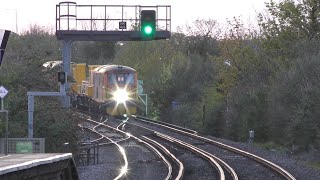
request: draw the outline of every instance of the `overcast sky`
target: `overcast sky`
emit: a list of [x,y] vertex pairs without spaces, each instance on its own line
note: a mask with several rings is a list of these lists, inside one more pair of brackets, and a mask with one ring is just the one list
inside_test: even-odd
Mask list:
[[[172,11],[172,31],[175,31],[177,26],[183,26],[186,24],[191,24],[194,20],[208,18],[214,19],[221,23],[225,23],[227,18],[231,18],[235,16],[241,16],[242,20],[246,23],[255,21],[257,12],[263,11],[265,6],[263,2],[268,2],[271,0],[74,0],[78,5],[82,4],[89,5],[93,4],[106,5],[171,5]],[[30,24],[37,24],[43,26],[49,26],[55,28],[55,6],[62,0],[3,0],[0,4],[0,29],[9,29],[16,32],[16,11],[17,13],[17,19],[18,31],[21,32],[28,28]]]

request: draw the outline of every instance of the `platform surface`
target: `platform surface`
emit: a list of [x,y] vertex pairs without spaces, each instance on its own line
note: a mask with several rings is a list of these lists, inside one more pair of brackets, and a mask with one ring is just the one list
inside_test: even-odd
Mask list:
[[40,154],[36,153],[38,154],[10,154],[5,156],[4,154],[0,154],[0,175],[5,174],[12,172],[30,168],[41,165],[48,164],[63,160],[72,158],[72,154],[70,153],[46,153]]

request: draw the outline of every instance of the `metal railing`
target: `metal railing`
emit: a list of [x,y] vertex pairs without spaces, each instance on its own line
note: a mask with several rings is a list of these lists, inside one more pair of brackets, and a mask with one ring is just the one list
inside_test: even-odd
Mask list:
[[[167,5],[148,6],[134,5],[79,5],[75,2],[60,2],[56,7],[56,31],[66,30],[85,31],[135,31],[140,30],[140,14],[141,10],[156,10],[156,26],[158,31],[171,31],[171,6]],[[123,23],[124,21],[126,25],[126,28],[120,27],[120,23]]]
[[[45,153],[45,139],[43,138],[9,138],[8,141],[8,154],[25,153]],[[5,149],[5,140],[6,139],[2,138],[0,140],[0,153],[4,153]]]

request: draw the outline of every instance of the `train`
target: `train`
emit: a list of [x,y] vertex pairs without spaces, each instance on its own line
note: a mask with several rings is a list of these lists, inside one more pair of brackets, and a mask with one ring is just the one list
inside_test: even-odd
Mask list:
[[[138,75],[136,70],[128,66],[112,64],[104,65],[88,65],[84,63],[72,63],[71,66],[73,79],[73,83],[71,83],[71,87],[70,102],[73,107],[112,116],[136,115],[142,112],[142,104],[139,99],[138,90]],[[59,62],[53,61],[51,66],[49,61],[42,66],[48,67],[59,66]]]

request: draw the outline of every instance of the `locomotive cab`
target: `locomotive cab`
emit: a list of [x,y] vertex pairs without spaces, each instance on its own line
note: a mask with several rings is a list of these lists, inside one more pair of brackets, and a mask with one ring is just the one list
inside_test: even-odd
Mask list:
[[114,65],[101,65],[94,68],[89,69],[89,76],[88,81],[84,80],[83,74],[86,71],[82,68],[78,68],[83,72],[77,74],[77,68],[74,69],[74,75],[78,76],[82,76],[82,78],[78,78],[79,82],[81,80],[81,84],[77,82],[76,86],[78,86],[81,88],[77,88],[78,95],[75,104],[80,104],[84,106],[93,111],[97,111],[111,115],[121,115],[128,114],[126,115],[136,114],[137,112],[138,97],[137,92],[137,75],[136,71],[132,68],[126,66]]

